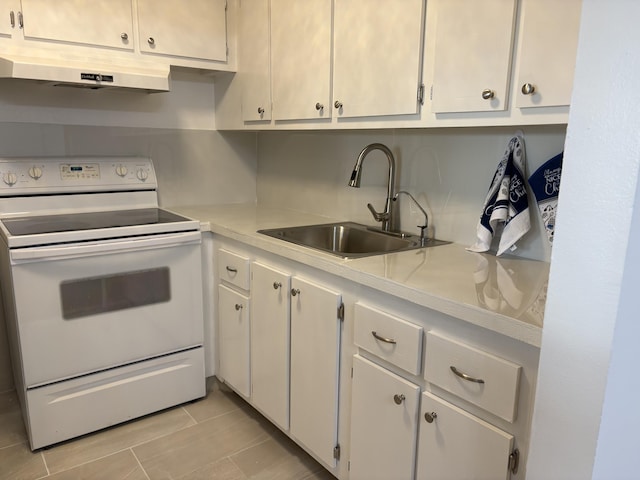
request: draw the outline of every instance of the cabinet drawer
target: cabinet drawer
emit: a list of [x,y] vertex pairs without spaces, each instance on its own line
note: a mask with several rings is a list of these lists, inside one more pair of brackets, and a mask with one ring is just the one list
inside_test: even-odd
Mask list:
[[218,273],[220,280],[248,291],[250,287],[250,263],[249,258],[233,252],[223,249],[218,249]]
[[511,362],[433,332],[428,332],[426,337],[425,372],[425,379],[429,382],[510,422],[515,421],[519,382],[521,367]]
[[354,343],[359,347],[413,374],[420,375],[422,348],[423,328],[371,307],[356,302],[355,309],[354,330]]

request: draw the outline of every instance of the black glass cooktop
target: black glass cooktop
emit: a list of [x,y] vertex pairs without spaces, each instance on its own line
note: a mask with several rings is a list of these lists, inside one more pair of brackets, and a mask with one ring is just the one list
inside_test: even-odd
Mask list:
[[168,224],[178,222],[188,221],[190,219],[157,208],[125,210],[55,215],[34,216],[3,219],[2,222],[11,235],[17,236],[42,234],[73,231],[101,229],[145,225]]

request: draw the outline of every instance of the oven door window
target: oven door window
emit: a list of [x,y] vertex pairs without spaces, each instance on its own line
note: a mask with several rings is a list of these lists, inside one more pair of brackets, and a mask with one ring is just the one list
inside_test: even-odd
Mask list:
[[69,320],[83,317],[159,303],[168,302],[171,296],[169,267],[161,267],[152,269],[127,272],[103,276],[69,280],[62,282],[60,288],[62,315],[65,320]]

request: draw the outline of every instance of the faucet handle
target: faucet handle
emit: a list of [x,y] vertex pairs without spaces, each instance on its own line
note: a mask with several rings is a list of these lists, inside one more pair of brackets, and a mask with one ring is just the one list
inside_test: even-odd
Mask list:
[[381,222],[388,218],[389,214],[384,212],[381,213],[377,212],[371,203],[368,203],[367,206],[368,208],[371,212],[373,216],[376,221]]

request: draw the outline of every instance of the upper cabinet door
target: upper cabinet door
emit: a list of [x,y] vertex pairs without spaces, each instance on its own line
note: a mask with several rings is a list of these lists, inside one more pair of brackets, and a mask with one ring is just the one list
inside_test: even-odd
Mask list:
[[269,0],[242,0],[239,12],[239,29],[240,33],[239,46],[239,56],[238,75],[241,79],[242,93],[242,121],[250,121],[271,120],[270,50]]
[[334,106],[337,117],[352,117],[409,114],[418,113],[418,89],[421,79],[421,68],[424,9],[424,0],[404,0],[392,2],[385,0],[336,0],[334,18]]
[[506,110],[515,20],[515,0],[437,0],[434,5],[436,18],[434,69],[432,93],[432,111],[436,113],[500,111]]
[[[138,0],[138,17],[140,37],[140,51],[147,53],[153,53],[211,61],[227,61],[226,25],[226,0],[190,0],[186,2],[182,0]],[[112,4],[110,0],[104,3]]]
[[575,65],[580,20],[581,0],[522,0],[521,27],[520,43],[517,58],[517,90],[515,102],[517,107],[568,106],[570,103]]
[[19,19],[18,15],[20,11],[20,5],[19,0],[4,0],[0,2],[0,37],[10,37],[19,31]]
[[331,40],[332,0],[271,0],[271,26],[273,118],[277,120],[299,120],[325,118],[330,118],[332,109],[330,92],[331,74]]
[[131,0],[118,0],[83,2],[76,0],[21,0],[24,22],[24,35],[25,39],[66,42],[104,47],[133,50],[133,29]]

